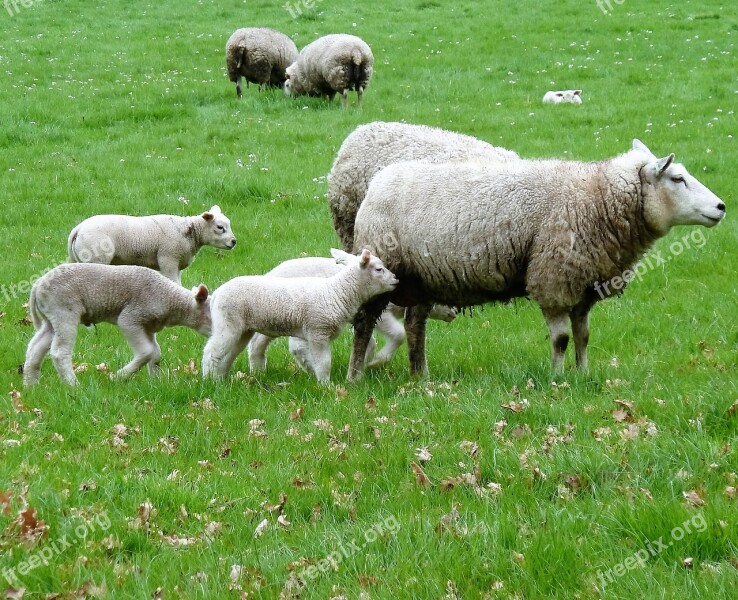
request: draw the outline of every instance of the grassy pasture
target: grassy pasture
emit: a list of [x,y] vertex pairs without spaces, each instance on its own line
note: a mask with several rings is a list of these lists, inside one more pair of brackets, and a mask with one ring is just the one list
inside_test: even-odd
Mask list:
[[[738,6],[716,0],[602,2],[607,14],[593,0],[348,2],[285,3],[260,1],[39,0],[0,8],[0,180],[5,200],[0,219],[4,243],[0,274],[0,495],[0,571],[0,591],[25,588],[25,597],[204,598],[264,597],[349,598],[733,598],[738,584],[737,412],[738,332],[735,203]],[[197,214],[217,202],[231,219],[239,244],[231,253],[205,248],[183,276],[185,286],[204,282],[212,289],[237,274],[259,273],[298,255],[324,255],[337,242],[325,198],[327,173],[342,139],[359,124],[379,119],[423,123],[469,133],[527,156],[601,160],[625,151],[637,136],[661,156],[672,152],[728,205],[728,218],[715,230],[676,228],[654,248],[667,262],[650,269],[619,298],[597,305],[592,314],[589,374],[576,373],[569,355],[565,376],[551,378],[546,327],[537,307],[525,301],[485,307],[450,324],[431,323],[428,339],[430,380],[410,379],[404,352],[356,385],[343,383],[351,345],[348,333],[334,343],[333,387],[324,388],[296,368],[283,342],[273,345],[266,374],[214,385],[195,374],[205,341],[192,331],[168,330],[160,334],[163,375],[155,380],[142,373],[128,383],[112,382],[95,365],[119,368],[131,354],[118,330],[107,325],[80,331],[74,360],[88,365],[77,390],[63,388],[47,360],[39,387],[24,392],[18,370],[33,329],[25,320],[29,278],[64,260],[70,228],[91,213]],[[375,73],[361,111],[316,99],[288,99],[279,91],[246,90],[240,102],[225,75],[224,43],[234,28],[267,25],[291,35],[299,47],[328,32],[351,32],[365,38],[375,53]],[[547,89],[583,88],[583,106],[543,106],[539,100]],[[27,512],[27,536],[16,523],[22,496],[47,527],[45,537],[34,541],[35,523]],[[433,455],[422,467],[431,485],[423,486],[411,467],[421,447]]]

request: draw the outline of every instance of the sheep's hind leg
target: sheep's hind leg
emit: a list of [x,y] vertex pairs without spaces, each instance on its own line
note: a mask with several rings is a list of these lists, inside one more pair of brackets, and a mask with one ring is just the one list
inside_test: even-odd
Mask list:
[[355,317],[353,322],[354,326],[354,337],[349,367],[348,376],[348,381],[356,381],[362,377],[364,369],[367,350],[378,318],[386,308],[389,301],[389,294],[384,294],[374,298],[360,308]]
[[123,333],[134,352],[134,357],[130,362],[116,372],[114,376],[117,379],[127,378],[133,375],[146,365],[153,361],[158,361],[160,354],[158,347],[153,334],[146,331],[141,327],[123,324],[119,324]]
[[24,385],[32,385],[38,383],[40,374],[41,365],[52,344],[54,333],[50,323],[44,319],[41,326],[29,343],[23,370],[23,379]]
[[405,330],[407,338],[411,375],[422,376],[428,373],[425,343],[426,339],[426,326],[428,317],[433,305],[417,305],[419,306],[409,307],[406,311],[405,326]]
[[275,339],[260,333],[256,333],[251,339],[248,345],[249,366],[251,372],[262,371],[266,369],[266,352],[270,343]]
[[341,96],[341,105],[343,109],[346,109],[348,105],[348,93],[347,89],[344,89],[340,92]]
[[563,373],[565,354],[570,338],[569,333],[568,313],[557,310],[543,309],[543,314],[548,326],[552,347],[552,368],[555,373]]
[[77,334],[78,315],[71,315],[61,319],[56,325],[52,324],[54,332],[53,338],[50,349],[50,353],[56,370],[62,380],[71,385],[77,385],[78,383],[72,365],[72,355]]
[[589,320],[588,316],[591,306],[578,306],[570,313],[570,317],[572,326],[572,332],[574,340],[576,357],[576,364],[579,369],[584,370],[588,370],[588,356],[587,349],[589,338]]
[[357,90],[357,102],[358,108],[362,108],[362,102],[364,89],[363,86],[359,86]]

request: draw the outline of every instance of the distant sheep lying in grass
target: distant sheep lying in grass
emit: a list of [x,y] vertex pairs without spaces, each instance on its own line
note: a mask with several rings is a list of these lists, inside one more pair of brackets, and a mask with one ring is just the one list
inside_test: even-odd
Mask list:
[[562,91],[548,91],[543,98],[543,103],[548,104],[570,103],[575,104],[582,104],[582,100],[581,96],[582,90],[564,90]]
[[[331,277],[339,273],[347,265],[358,261],[358,257],[332,248],[331,252],[334,258],[318,257],[308,257],[289,260],[282,263],[270,271],[265,275],[276,277]],[[405,341],[405,331],[399,320],[404,318],[404,308],[390,304],[382,314],[376,325],[376,329],[386,338],[385,346],[375,355],[376,345],[373,339],[367,351],[366,364],[370,367],[380,366],[390,361],[398,349]],[[257,332],[251,339],[248,346],[249,362],[252,371],[262,370],[266,368],[266,352],[273,338]],[[289,337],[289,350],[302,368],[309,371],[307,344],[301,338]],[[456,316],[456,312],[453,308],[442,306],[434,306],[428,318],[452,322]]]
[[229,79],[236,84],[237,97],[242,97],[241,78],[245,78],[247,82],[255,83],[260,86],[281,87],[286,79],[285,69],[297,59],[298,53],[297,47],[289,37],[277,31],[267,28],[242,28],[235,31],[228,40],[226,47],[226,63]]
[[426,372],[425,322],[432,303],[467,306],[528,295],[539,304],[549,328],[555,371],[562,371],[571,320],[578,367],[586,368],[590,309],[600,299],[619,292],[600,284],[617,278],[621,280],[646,250],[676,225],[716,225],[725,215],[725,204],[669,155],[659,159],[642,143],[635,139],[631,151],[609,160],[589,163],[557,160],[524,160],[494,164],[477,162],[433,164],[417,161],[394,164],[381,171],[372,181],[356,218],[354,244],[374,250],[401,281],[395,291],[363,306],[354,321],[355,335],[349,378],[358,378],[364,366],[363,359],[375,322],[389,300],[409,307],[406,323],[412,373]]
[[213,293],[211,308],[213,323],[213,334],[204,349],[202,375],[224,376],[255,333],[260,332],[272,338],[287,336],[302,338],[307,344],[308,355],[305,360],[322,383],[330,380],[331,360],[330,343],[352,319],[360,306],[375,296],[389,292],[397,285],[397,279],[385,268],[380,260],[365,250],[354,264],[347,266],[330,278],[307,277],[289,278],[266,276],[250,276],[238,277],[225,283]]
[[68,256],[70,262],[88,262],[104,264],[145,266],[159,271],[166,277],[180,284],[181,270],[189,266],[202,246],[206,245],[231,250],[236,244],[236,239],[231,230],[230,221],[221,211],[219,206],[215,205],[210,210],[197,216],[185,217],[170,215],[133,216],[121,215],[99,215],[88,218],[73,229],[68,237]]
[[356,214],[363,200],[372,177],[385,166],[405,160],[426,160],[430,162],[443,162],[451,160],[469,160],[474,159],[498,161],[516,160],[520,158],[515,152],[494,146],[471,136],[422,125],[378,121],[357,127],[344,141],[339,150],[328,178],[328,198],[335,228],[346,251],[353,252],[353,233]]
[[134,359],[116,373],[117,377],[130,376],[147,364],[151,373],[158,372],[161,353],[154,334],[165,327],[184,326],[191,328],[206,336],[210,335],[210,317],[208,291],[204,284],[190,292],[153,270],[138,266],[114,266],[97,264],[80,263],[58,265],[34,283],[30,296],[29,309],[36,332],[28,346],[23,372],[25,386],[38,383],[42,361],[50,349],[55,368],[61,379],[74,386],[77,380],[72,367],[72,354],[79,324],[88,325],[103,322],[115,323],[122,331],[134,351]]
[[347,94],[348,90],[357,90],[358,106],[361,107],[363,94],[372,76],[374,59],[370,48],[363,40],[355,36],[346,34],[332,34],[320,38],[304,47],[293,64],[286,68],[285,93],[290,96],[308,95],[313,96],[327,96],[331,101],[336,93],[340,93],[342,106],[346,108],[348,101]]

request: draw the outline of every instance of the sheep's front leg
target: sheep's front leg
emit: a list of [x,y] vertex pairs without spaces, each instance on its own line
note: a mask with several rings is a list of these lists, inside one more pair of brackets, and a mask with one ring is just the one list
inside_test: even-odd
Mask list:
[[51,356],[56,370],[62,380],[71,385],[77,385],[78,381],[74,373],[72,365],[72,355],[77,334],[77,330],[78,316],[70,316],[70,320],[60,319],[61,322],[54,323],[52,326],[54,332],[50,350]]
[[588,370],[588,356],[587,349],[589,338],[589,314],[590,306],[581,306],[575,308],[570,314],[572,328],[572,332],[574,340],[576,357],[576,364],[579,369],[584,370]]
[[384,311],[380,317],[376,325],[376,329],[383,334],[386,339],[384,347],[380,351],[373,359],[368,362],[368,367],[376,367],[385,364],[391,360],[397,350],[405,340],[406,336],[405,329],[398,319],[389,311]]
[[119,325],[123,333],[134,352],[134,357],[130,362],[115,373],[114,377],[118,379],[126,378],[131,376],[137,372],[145,365],[153,360],[159,360],[156,356],[158,347],[153,334],[146,331],[138,325],[123,323],[119,321]]
[[23,381],[24,385],[32,385],[38,383],[40,374],[41,365],[52,344],[54,333],[49,321],[44,320],[41,326],[29,343],[23,370]]
[[406,310],[405,329],[408,345],[408,350],[410,365],[410,371],[411,375],[420,376],[427,375],[428,371],[425,345],[426,337],[426,326],[428,317],[433,305],[417,305]]
[[384,310],[389,302],[389,294],[385,294],[376,297],[361,307],[354,318],[354,338],[348,373],[348,381],[356,381],[362,377],[364,369],[367,350],[377,320]]
[[251,372],[262,371],[266,369],[266,352],[270,343],[275,339],[260,333],[256,333],[251,339],[248,345],[249,366]]
[[181,286],[181,274],[178,261],[167,257],[159,257],[158,262],[159,270],[161,274]]
[[558,310],[546,309],[542,309],[544,317],[548,325],[550,337],[552,345],[552,368],[555,373],[563,373],[565,354],[569,341],[569,332],[568,313]]
[[318,339],[311,338],[308,343],[309,358],[308,359],[314,371],[318,381],[325,384],[330,382],[331,360],[330,340],[320,338]]

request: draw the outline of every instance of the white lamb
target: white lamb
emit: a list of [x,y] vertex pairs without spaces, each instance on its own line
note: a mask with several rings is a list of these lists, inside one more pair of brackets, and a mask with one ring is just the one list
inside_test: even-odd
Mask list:
[[103,322],[113,323],[119,326],[134,351],[134,359],[116,373],[117,377],[131,376],[147,363],[151,374],[158,371],[161,353],[154,334],[165,327],[187,326],[208,337],[211,323],[207,288],[203,284],[190,292],[152,269],[138,266],[114,266],[97,264],[80,263],[59,265],[40,278],[33,286],[30,297],[29,308],[36,331],[28,346],[23,372],[25,385],[37,384],[43,359],[50,350],[54,365],[61,379],[72,385],[78,384],[72,366],[72,354],[79,324],[88,325]]
[[[334,258],[320,257],[306,257],[284,261],[265,275],[276,277],[321,277],[326,278],[336,275],[347,265],[358,261],[358,257],[340,250],[332,249],[331,253]],[[405,331],[400,319],[404,318],[405,308],[390,304],[377,322],[376,328],[387,340],[379,353],[375,354],[376,344],[372,338],[366,355],[366,366],[375,367],[388,363],[406,339]],[[266,366],[266,351],[274,338],[257,332],[249,342],[248,349],[250,367],[252,371],[264,370]],[[289,350],[302,368],[309,371],[307,344],[301,338],[289,337]],[[448,306],[435,305],[428,318],[450,322],[456,318],[456,310]]]
[[353,318],[360,306],[372,298],[392,291],[399,281],[383,266],[382,262],[365,249],[357,261],[328,278],[310,277],[288,278],[268,276],[248,276],[233,278],[214,291],[211,303],[213,333],[204,350],[202,369],[203,375],[224,376],[255,333],[260,332],[272,338],[286,336],[298,337],[307,342],[308,355],[305,361],[315,373],[319,381],[324,383],[330,380],[331,358],[330,343]]
[[68,237],[68,256],[70,262],[94,263],[120,265],[139,265],[157,270],[173,281],[180,283],[181,271],[190,265],[201,247],[207,245],[224,249],[231,249],[237,244],[231,228],[230,221],[222,212],[217,204],[209,210],[197,216],[187,217],[168,215],[135,216],[119,215],[99,215],[88,218],[73,229]]
[[314,96],[327,96],[331,101],[336,93],[340,93],[342,107],[346,108],[348,101],[347,94],[348,90],[356,90],[358,98],[358,106],[361,107],[363,94],[372,76],[374,59],[370,47],[359,37],[347,34],[330,34],[322,37],[304,47],[293,64],[286,68],[286,80],[284,84],[284,91],[289,96],[309,95]]
[[546,104],[572,103],[573,104],[582,104],[582,97],[581,99],[582,90],[564,90],[562,91],[548,91],[544,96],[542,101]]

